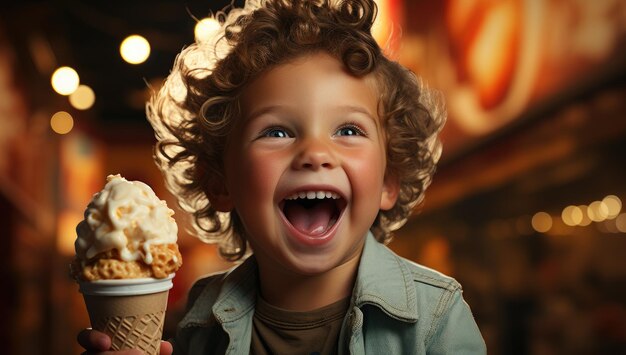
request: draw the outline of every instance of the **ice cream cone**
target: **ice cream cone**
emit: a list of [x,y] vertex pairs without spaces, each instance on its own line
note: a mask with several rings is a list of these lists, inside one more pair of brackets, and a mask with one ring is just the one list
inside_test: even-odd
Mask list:
[[104,332],[111,337],[113,350],[130,349],[139,349],[150,355],[159,353],[168,296],[174,274],[182,264],[182,257],[176,243],[178,228],[173,217],[174,211],[168,208],[165,201],[159,199],[151,188],[143,182],[126,180],[119,175],[108,175],[105,187],[93,196],[85,211],[84,218],[76,227],[77,237],[75,243],[76,255],[70,266],[70,273],[79,284],[79,289],[83,294],[93,329]]
[[80,283],[80,289],[83,294],[91,322],[92,328],[108,334],[111,338],[112,350],[133,349],[139,349],[148,355],[158,354],[162,335],[169,290],[172,286],[173,275],[165,279],[154,279],[148,278],[140,279],[106,280]]

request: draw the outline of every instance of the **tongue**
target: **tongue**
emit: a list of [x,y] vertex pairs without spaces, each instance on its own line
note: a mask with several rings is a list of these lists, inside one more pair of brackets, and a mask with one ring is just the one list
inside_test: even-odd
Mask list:
[[321,200],[315,203],[309,209],[300,204],[294,202],[286,204],[284,210],[285,215],[290,222],[296,229],[305,234],[312,235],[320,235],[327,231],[330,225],[330,221],[334,212],[335,207],[333,202],[329,200]]

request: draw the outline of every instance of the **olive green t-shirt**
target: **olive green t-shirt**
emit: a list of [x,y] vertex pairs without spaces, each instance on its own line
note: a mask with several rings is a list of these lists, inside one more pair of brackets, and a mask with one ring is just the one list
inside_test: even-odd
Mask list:
[[251,354],[257,355],[276,354],[317,355],[337,354],[338,340],[340,329],[349,304],[349,297],[324,307],[308,312],[301,312],[289,311],[272,306],[258,296],[253,321],[251,348]]

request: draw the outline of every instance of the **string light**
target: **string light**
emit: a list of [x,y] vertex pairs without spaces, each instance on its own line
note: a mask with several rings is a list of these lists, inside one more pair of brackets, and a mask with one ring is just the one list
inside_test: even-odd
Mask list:
[[621,212],[622,204],[620,198],[614,195],[608,195],[601,200],[592,202],[588,205],[568,205],[562,210],[560,219],[556,216],[552,216],[548,213],[543,211],[538,212],[531,216],[525,215],[508,219],[495,219],[486,223],[484,233],[491,238],[500,239],[506,236],[517,236],[530,235],[534,231],[540,233],[550,233],[550,235],[567,235],[573,232],[571,227],[586,227],[595,222],[595,227],[602,233],[612,234],[621,233],[626,233],[626,213]]
[[[620,198],[614,195],[607,195],[601,200],[591,202],[589,205],[569,205],[562,210],[561,217],[562,222],[567,226],[572,227],[578,226],[583,227],[589,226],[592,222],[596,222],[601,231],[608,233],[616,233],[621,232],[626,233],[626,213],[621,213],[622,205]],[[547,232],[553,228],[553,221],[550,215],[545,212],[538,212],[532,217],[531,224],[534,230],[538,232]]]

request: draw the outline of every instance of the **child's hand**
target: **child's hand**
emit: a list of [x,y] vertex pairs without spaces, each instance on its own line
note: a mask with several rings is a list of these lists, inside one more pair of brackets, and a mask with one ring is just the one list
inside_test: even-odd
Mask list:
[[[127,355],[140,355],[143,353],[139,350],[134,349],[119,351],[109,351],[111,345],[111,341],[109,336],[101,332],[90,329],[84,329],[77,336],[78,343],[87,351],[82,354],[88,355],[89,354],[99,354],[104,355],[108,354]],[[171,355],[173,351],[172,345],[169,342],[163,341],[160,348],[160,355]]]

